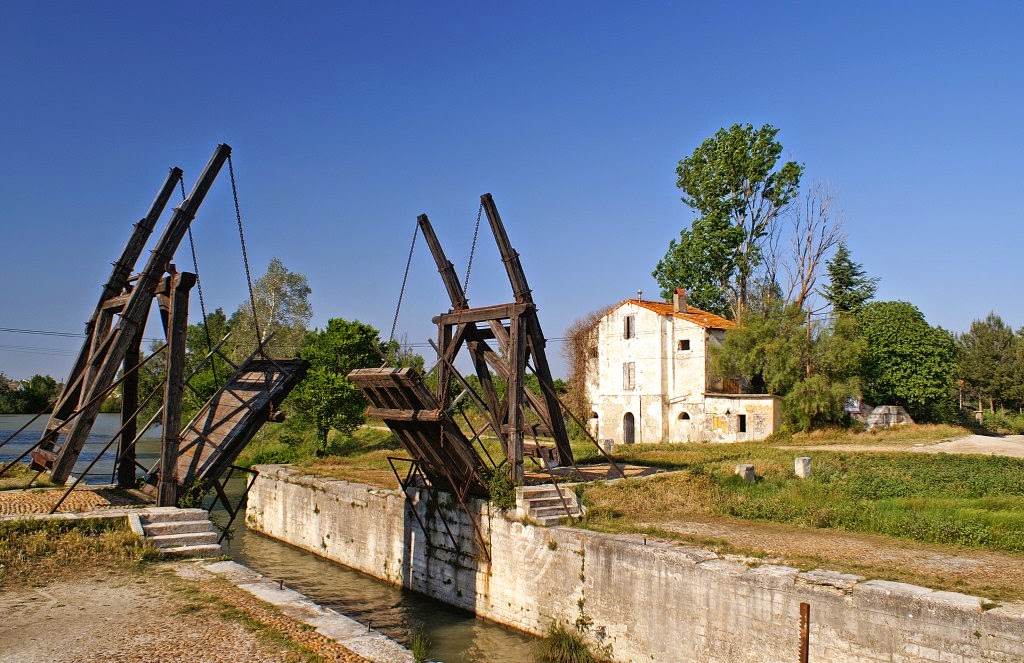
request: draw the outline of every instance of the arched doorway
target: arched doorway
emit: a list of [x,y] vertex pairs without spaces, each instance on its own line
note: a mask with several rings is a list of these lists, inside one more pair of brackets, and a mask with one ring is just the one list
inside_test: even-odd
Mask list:
[[623,440],[624,444],[631,445],[635,443],[635,431],[634,416],[631,412],[627,412],[623,418]]
[[690,414],[684,411],[679,415],[676,434],[677,439],[683,442],[690,442],[692,433],[691,430],[691,423],[692,425]]

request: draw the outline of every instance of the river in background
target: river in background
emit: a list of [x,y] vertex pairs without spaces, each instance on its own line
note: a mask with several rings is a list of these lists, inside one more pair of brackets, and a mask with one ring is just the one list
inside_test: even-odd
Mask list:
[[[536,639],[485,620],[427,597],[397,587],[247,529],[241,515],[231,526],[232,535],[225,551],[239,562],[274,580],[279,580],[320,604],[332,608],[405,644],[421,627],[432,641],[431,657],[447,663],[467,662],[520,663],[533,661],[532,648]],[[119,414],[100,414],[75,467],[76,476],[92,462],[119,428]],[[0,450],[0,466],[11,461],[37,441],[47,419],[44,415]],[[155,426],[139,441],[137,452],[139,462],[149,468],[159,458],[159,429]],[[109,451],[100,457],[85,481],[94,484],[110,484],[115,453]],[[0,415],[0,442],[31,419],[30,415]],[[229,491],[234,498],[244,490],[244,477],[232,479]],[[214,518],[226,522],[226,513],[214,511]]]

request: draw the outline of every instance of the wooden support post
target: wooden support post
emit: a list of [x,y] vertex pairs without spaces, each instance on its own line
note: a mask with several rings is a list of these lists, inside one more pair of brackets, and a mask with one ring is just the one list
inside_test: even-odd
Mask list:
[[510,324],[511,352],[509,358],[508,392],[506,397],[508,409],[507,419],[509,431],[507,439],[508,447],[506,451],[510,466],[510,476],[515,485],[523,485],[524,478],[523,469],[523,421],[522,402],[523,382],[525,377],[526,349],[523,334],[523,319],[514,314]]
[[447,259],[426,214],[420,214],[417,219],[418,224],[431,252],[450,298],[454,311],[468,308],[468,301],[455,272],[453,264]]
[[140,349],[142,338],[142,334],[137,334],[129,345],[125,355],[124,368],[126,375],[122,385],[121,421],[122,429],[119,441],[117,475],[118,486],[126,489],[135,487],[136,468],[135,461],[136,457],[135,448],[132,444],[137,434],[137,427],[138,389],[139,379],[138,370],[132,370],[140,362]]
[[97,397],[109,388],[122,364],[128,344],[144,327],[158,283],[169,265],[175,251],[185,235],[201,204],[230,153],[230,147],[222,144],[217,149],[193,188],[189,196],[174,212],[139,277],[118,323],[112,331],[112,337],[101,365],[92,384],[83,385],[85,407],[81,411],[58,454],[51,471],[51,482],[62,484],[67,480],[97,417],[101,404]]
[[157,506],[176,506],[178,491],[177,465],[184,381],[185,359],[188,316],[189,290],[195,285],[196,277],[193,273],[182,272],[174,275],[172,293],[167,355],[167,367],[162,425],[160,475],[157,494]]
[[807,603],[800,603],[800,663],[809,663],[809,644],[810,622],[810,605]]
[[119,259],[115,262],[111,273],[101,293],[99,301],[91,318],[86,324],[86,337],[67,380],[63,391],[58,399],[44,434],[41,447],[51,450],[58,435],[50,433],[54,427],[54,420],[66,420],[78,406],[81,401],[81,391],[89,386],[83,384],[83,374],[89,361],[98,316],[106,301],[123,291],[134,267],[168,201],[174,192],[182,176],[182,170],[176,167],[171,169],[145,217],[138,221]]

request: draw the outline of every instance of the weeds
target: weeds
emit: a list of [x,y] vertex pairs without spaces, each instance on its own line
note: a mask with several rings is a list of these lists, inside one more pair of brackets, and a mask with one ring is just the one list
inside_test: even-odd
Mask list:
[[414,659],[415,663],[423,663],[428,661],[432,646],[432,642],[430,638],[426,633],[422,625],[411,638],[409,647]]
[[535,654],[538,660],[547,663],[600,663],[601,659],[594,655],[581,635],[577,631],[568,629],[562,622],[553,622],[549,627],[545,637],[537,643]]

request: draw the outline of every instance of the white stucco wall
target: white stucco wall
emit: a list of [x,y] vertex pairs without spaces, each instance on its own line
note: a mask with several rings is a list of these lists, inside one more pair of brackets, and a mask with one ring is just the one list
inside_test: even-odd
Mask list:
[[[633,443],[683,442],[694,441],[733,442],[762,439],[779,428],[781,412],[777,398],[761,395],[719,395],[710,393],[721,389],[721,384],[709,384],[710,346],[723,341],[725,330],[708,329],[686,319],[663,315],[628,300],[601,319],[598,325],[598,355],[588,376],[590,401],[599,417],[591,425],[598,438],[625,443],[624,419],[631,413],[634,424]],[[624,364],[634,364],[634,388],[628,389],[624,383]],[[626,339],[624,319],[633,315],[635,335]],[[680,349],[680,341],[689,341],[688,348]],[[745,431],[741,431],[741,416],[746,418]]]

